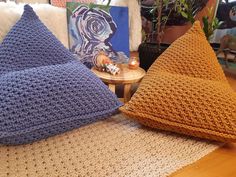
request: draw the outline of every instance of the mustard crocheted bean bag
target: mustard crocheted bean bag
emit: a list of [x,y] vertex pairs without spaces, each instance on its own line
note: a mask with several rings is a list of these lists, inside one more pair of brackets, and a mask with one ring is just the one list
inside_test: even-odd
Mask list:
[[138,90],[129,102],[120,110],[132,118],[136,119],[143,124],[154,128],[158,128],[175,132],[194,136],[204,138],[227,142],[236,140],[236,94],[228,83],[214,52],[206,39],[199,22],[195,22],[192,28],[184,35],[173,43],[156,61],[151,67],[142,82]]

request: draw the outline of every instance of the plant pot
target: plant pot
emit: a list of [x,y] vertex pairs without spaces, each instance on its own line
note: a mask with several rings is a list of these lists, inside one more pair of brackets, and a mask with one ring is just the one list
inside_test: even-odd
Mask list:
[[169,45],[167,44],[161,44],[160,49],[159,51],[156,43],[141,43],[138,50],[139,53],[140,67],[147,71],[149,68],[153,63],[161,54]]
[[189,30],[187,29],[190,29],[192,25],[189,23],[187,23],[187,24],[179,26],[166,26],[165,31],[164,29],[164,33],[162,37],[162,42],[170,44],[174,42],[177,39],[183,35]]

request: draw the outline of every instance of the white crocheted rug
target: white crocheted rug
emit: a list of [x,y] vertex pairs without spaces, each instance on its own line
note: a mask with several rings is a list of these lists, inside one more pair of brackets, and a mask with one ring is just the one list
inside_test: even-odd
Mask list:
[[118,114],[109,119],[85,126],[73,131],[28,145],[16,146],[6,147],[8,146],[0,146],[0,176],[23,177],[40,177],[44,176],[57,177],[73,177],[77,176],[96,177],[116,177],[120,176],[133,177],[162,177],[167,176],[179,169],[196,161],[219,147],[221,144],[195,138],[149,129]]

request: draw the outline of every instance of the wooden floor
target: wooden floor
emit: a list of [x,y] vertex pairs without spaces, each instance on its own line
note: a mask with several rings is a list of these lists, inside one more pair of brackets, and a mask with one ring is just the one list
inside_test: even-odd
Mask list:
[[[169,177],[236,177],[236,142],[235,144],[231,143],[232,144],[227,144],[206,156],[201,159],[195,163],[184,168],[176,172]],[[230,74],[226,72],[226,75],[230,84],[235,91],[236,91],[236,80],[235,75]]]

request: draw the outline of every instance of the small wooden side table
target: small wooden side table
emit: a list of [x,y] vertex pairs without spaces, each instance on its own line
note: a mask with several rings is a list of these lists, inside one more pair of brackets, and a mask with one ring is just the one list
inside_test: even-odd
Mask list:
[[94,67],[90,70],[93,72],[105,83],[107,83],[110,90],[115,93],[115,89],[117,84],[123,84],[124,86],[124,103],[128,102],[130,100],[131,96],[131,88],[132,84],[140,82],[146,73],[143,69],[139,67],[138,69],[132,70],[134,69],[129,69],[127,64],[123,64],[119,66],[120,68],[120,73],[117,75],[112,75],[108,73],[99,71],[94,68]]

